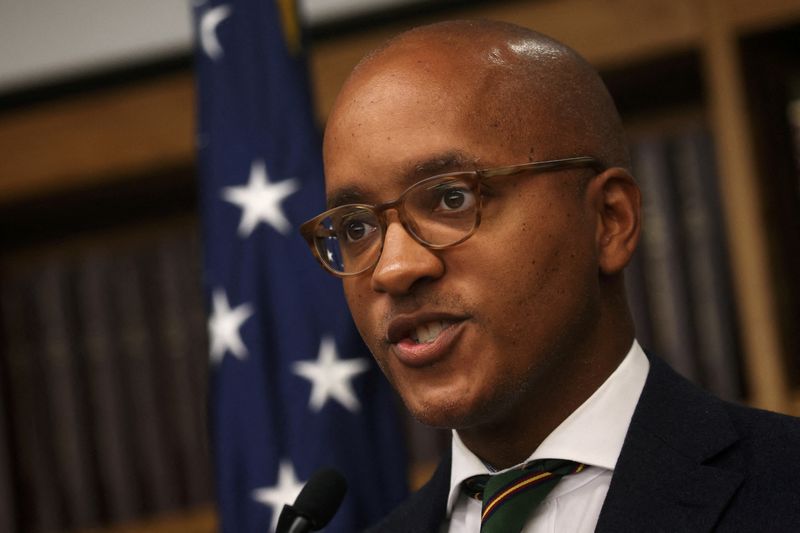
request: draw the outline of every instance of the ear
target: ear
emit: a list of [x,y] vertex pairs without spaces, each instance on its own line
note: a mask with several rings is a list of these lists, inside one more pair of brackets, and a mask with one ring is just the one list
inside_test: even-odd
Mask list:
[[612,167],[595,177],[589,185],[590,193],[597,214],[596,243],[598,262],[601,272],[607,275],[618,274],[628,264],[638,244],[641,224],[641,205],[640,190],[634,179],[628,171],[620,167]]

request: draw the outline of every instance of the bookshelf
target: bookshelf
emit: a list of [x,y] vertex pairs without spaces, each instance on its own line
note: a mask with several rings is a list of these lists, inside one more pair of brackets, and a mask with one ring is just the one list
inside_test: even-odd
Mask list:
[[[746,403],[800,416],[800,385],[797,334],[791,335],[800,305],[797,289],[786,290],[781,280],[796,271],[797,256],[780,250],[792,249],[769,207],[782,189],[766,185],[761,175],[776,173],[767,161],[787,155],[758,139],[776,134],[780,120],[766,121],[758,106],[770,92],[751,80],[759,65],[757,50],[790,46],[777,37],[800,26],[800,0],[610,0],[599,2],[590,0],[459,2],[447,11],[411,13],[373,25],[367,23],[345,30],[328,29],[311,43],[310,55],[319,119],[322,123],[341,84],[360,56],[404,28],[445,18],[495,18],[533,27],[573,46],[601,70],[616,95],[632,136],[681,131],[688,124],[704,124],[713,136],[729,253],[731,278],[739,328]],[[0,284],[32,258],[48,253],[73,253],[87,242],[111,249],[155,235],[168,218],[176,229],[196,225],[194,202],[194,79],[187,61],[177,61],[170,68],[147,69],[120,82],[91,81],[65,95],[0,102],[0,231]],[[199,497],[183,511],[147,514],[117,526],[74,530],[83,533],[211,531],[216,528],[213,509]],[[14,441],[6,426],[0,430],[0,462],[14,455]],[[0,400],[12,394],[7,364],[0,364]],[[433,459],[420,461],[413,471],[415,485],[427,478]],[[23,504],[0,502],[3,516],[18,515]],[[1,499],[19,480],[0,480]],[[800,86],[800,72],[786,72],[795,87]],[[653,86],[663,88],[656,98],[643,97]],[[78,231],[82,244],[72,244],[71,231]],[[0,414],[0,424],[8,423],[8,408]],[[144,212],[147,216],[143,226],[135,221]],[[0,358],[6,357],[8,347],[1,346]],[[800,99],[800,88],[794,88],[794,100]],[[111,205],[104,213],[98,206]]]
[[[798,183],[800,148],[797,135],[800,118],[798,114],[798,83],[800,68],[797,59],[800,55],[800,25],[795,24],[749,34],[740,40],[744,71],[747,72],[747,103],[751,112],[756,158],[760,176],[762,210],[770,227],[783,229],[786,235],[800,236],[800,187]],[[785,352],[789,354],[800,354],[800,330],[796,327],[800,320],[800,282],[796,275],[800,268],[800,238],[786,239],[778,232],[770,234],[766,243],[774,270],[780,326],[784,332]],[[785,360],[789,385],[796,389],[800,384],[800,362],[796,357]]]

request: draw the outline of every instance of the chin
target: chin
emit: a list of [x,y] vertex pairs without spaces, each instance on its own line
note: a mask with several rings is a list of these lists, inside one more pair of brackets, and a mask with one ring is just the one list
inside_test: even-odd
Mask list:
[[480,410],[472,408],[456,395],[452,395],[445,398],[418,400],[411,400],[403,398],[406,407],[414,418],[422,424],[435,428],[450,429],[459,429],[474,425],[482,418]]

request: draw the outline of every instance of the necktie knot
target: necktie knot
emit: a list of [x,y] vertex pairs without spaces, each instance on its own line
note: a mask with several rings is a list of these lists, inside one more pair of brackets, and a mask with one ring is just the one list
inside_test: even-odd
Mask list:
[[563,476],[580,472],[586,466],[571,461],[552,459],[542,459],[527,463],[521,467],[500,474],[471,476],[462,483],[462,488],[469,496],[482,501],[481,533],[506,532],[519,532],[532,511],[546,496]]

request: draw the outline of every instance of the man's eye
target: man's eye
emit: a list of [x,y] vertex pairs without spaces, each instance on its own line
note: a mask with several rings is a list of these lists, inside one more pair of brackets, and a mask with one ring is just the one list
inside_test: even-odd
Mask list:
[[473,193],[471,190],[463,188],[449,188],[441,193],[439,205],[435,206],[437,210],[446,211],[458,211],[472,208],[475,204],[475,198]]
[[350,220],[352,221],[345,222],[340,233],[343,234],[347,242],[358,242],[376,230],[376,226],[360,220]]

